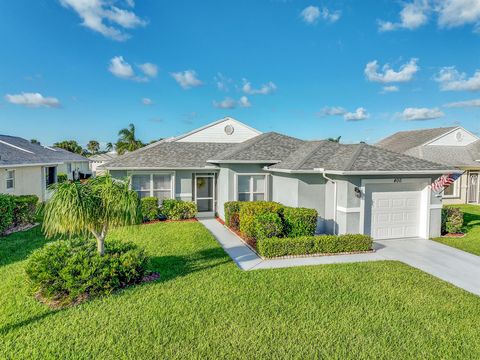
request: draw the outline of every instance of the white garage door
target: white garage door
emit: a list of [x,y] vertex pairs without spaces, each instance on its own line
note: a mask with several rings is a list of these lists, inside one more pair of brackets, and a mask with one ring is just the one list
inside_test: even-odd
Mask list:
[[398,192],[372,192],[371,234],[374,239],[382,239],[399,238],[418,237],[420,232],[420,213],[421,203],[420,205],[421,193],[418,191],[400,191]]

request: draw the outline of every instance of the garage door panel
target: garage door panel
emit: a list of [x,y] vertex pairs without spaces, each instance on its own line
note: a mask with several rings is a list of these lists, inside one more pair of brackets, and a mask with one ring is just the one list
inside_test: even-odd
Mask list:
[[418,191],[395,191],[390,192],[372,192],[371,231],[371,235],[376,239],[415,237],[419,236],[420,206],[421,193]]

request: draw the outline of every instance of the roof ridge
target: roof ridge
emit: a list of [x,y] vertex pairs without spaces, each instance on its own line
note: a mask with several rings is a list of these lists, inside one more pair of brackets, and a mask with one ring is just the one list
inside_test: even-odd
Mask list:
[[[318,150],[321,145],[323,145],[324,141],[320,140],[316,140],[318,141],[306,141],[304,145],[303,143],[303,146],[308,145],[315,142],[320,142],[315,146],[314,146],[312,150],[308,152],[300,162],[294,168],[294,170],[298,170],[299,169],[307,162],[311,155],[312,155]],[[298,148],[292,155],[299,150]]]
[[418,161],[423,161],[430,164],[440,166],[444,166],[447,164],[443,164],[432,161],[415,156],[404,153],[400,153],[384,148],[373,145],[363,144],[370,147],[390,153],[397,155],[399,155],[413,159],[417,160]]
[[[257,143],[264,138],[273,134],[275,132],[265,132],[267,133],[262,133],[252,138],[240,143],[238,143],[238,146],[234,146],[236,149],[232,152],[228,154],[228,157],[232,157],[243,150]],[[215,159],[218,160],[225,160],[223,159]],[[229,151],[228,149],[224,151]]]
[[367,144],[365,143],[358,143],[360,144],[356,144],[357,148],[353,154],[352,157],[347,164],[345,168],[345,171],[349,171],[352,167],[355,162],[359,156],[361,151],[364,149]]

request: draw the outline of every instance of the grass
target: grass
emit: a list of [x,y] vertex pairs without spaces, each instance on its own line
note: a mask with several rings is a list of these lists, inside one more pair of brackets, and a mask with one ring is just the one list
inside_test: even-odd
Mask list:
[[433,239],[436,241],[459,249],[468,252],[478,255],[480,255],[480,205],[455,205],[453,206],[461,208],[464,213],[464,226],[463,231],[467,235],[461,238],[456,238],[442,237]]
[[29,291],[24,272],[24,260],[32,250],[44,245],[45,241],[38,229],[0,239],[0,358],[31,359],[77,359],[264,358],[398,358],[400,353],[402,359],[434,358],[480,358],[480,343],[478,339],[478,324],[480,320],[480,298],[398,262],[378,262],[250,271],[240,271],[200,223],[159,223],[124,229],[110,235],[135,241],[146,248],[151,257],[150,269],[160,272],[162,280],[126,289],[107,297],[95,299],[75,307],[54,311],[35,301]]

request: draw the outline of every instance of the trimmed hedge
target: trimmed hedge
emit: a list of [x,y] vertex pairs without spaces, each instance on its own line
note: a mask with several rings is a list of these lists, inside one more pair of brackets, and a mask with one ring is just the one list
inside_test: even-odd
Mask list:
[[231,228],[238,231],[239,230],[240,222],[240,214],[241,206],[246,202],[234,201],[229,201],[224,204],[225,222],[226,225]]
[[24,225],[31,224],[35,223],[37,207],[39,199],[36,195],[24,195],[20,196],[14,196],[14,200],[15,206],[13,212],[13,220],[14,226],[19,226]]
[[9,195],[0,194],[0,235],[2,234],[12,226],[14,222],[14,215],[15,201],[13,196]]
[[255,221],[256,216],[262,215],[268,213],[273,213],[279,215],[281,218],[284,207],[280,204],[275,202],[261,201],[256,201],[254,202],[246,202],[242,204],[239,215],[240,227],[240,231],[243,235],[249,239],[254,238],[256,234]]
[[164,199],[160,209],[160,213],[164,215],[167,219],[172,220],[178,220],[191,219],[195,217],[197,212],[197,206],[195,202],[191,201],[185,201],[173,199]]
[[256,215],[254,220],[255,224],[255,239],[261,239],[266,238],[277,237],[282,236],[283,232],[283,224],[281,219],[279,215],[275,213],[264,213],[266,214]]
[[68,175],[63,173],[61,173],[57,175],[57,183],[62,183],[68,181]]
[[456,234],[461,233],[464,222],[464,214],[460,208],[454,207],[446,207],[442,209],[442,234]]
[[339,253],[348,252],[367,251],[371,250],[373,245],[373,240],[370,236],[359,234],[346,234],[344,235],[330,235],[308,236],[289,238],[280,238],[276,237],[259,239],[257,241],[257,250],[260,255],[268,258],[284,256],[330,253]]
[[145,198],[141,198],[141,209],[144,222],[145,221],[150,221],[154,220],[158,218],[159,210],[158,203],[158,199],[154,197],[143,197]]
[[298,208],[286,207],[283,211],[283,216],[285,231],[285,237],[314,236],[317,224],[318,213],[315,209],[303,208]]

